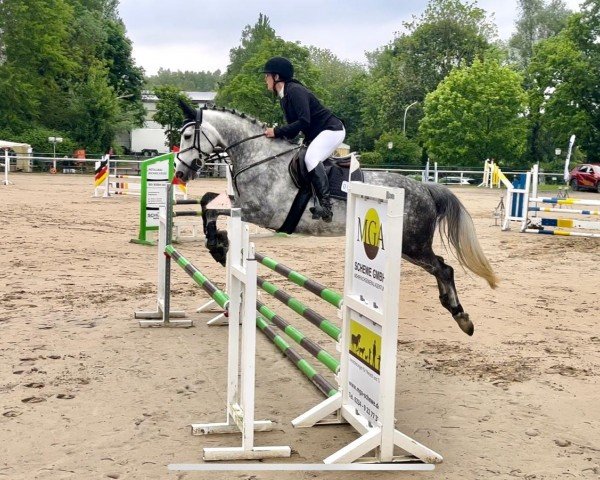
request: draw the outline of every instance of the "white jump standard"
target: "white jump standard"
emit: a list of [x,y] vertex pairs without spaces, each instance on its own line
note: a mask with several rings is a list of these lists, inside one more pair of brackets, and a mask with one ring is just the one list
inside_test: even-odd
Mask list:
[[249,242],[249,227],[241,222],[241,209],[233,209],[229,221],[229,231],[233,234],[227,260],[229,266],[227,284],[230,290],[230,299],[228,307],[230,321],[228,327],[227,421],[220,423],[192,424],[192,434],[242,433],[242,443],[241,447],[222,447],[204,448],[203,460],[215,460],[257,459],[287,457],[291,456],[291,448],[287,446],[276,446],[260,447],[254,446],[254,431],[271,431],[275,425],[270,421],[254,421],[254,414],[256,329],[257,316],[256,311],[256,273],[257,265],[254,256],[254,244]]

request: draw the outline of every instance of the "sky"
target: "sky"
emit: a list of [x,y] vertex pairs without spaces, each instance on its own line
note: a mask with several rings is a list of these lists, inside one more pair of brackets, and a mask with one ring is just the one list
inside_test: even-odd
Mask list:
[[[242,31],[246,25],[254,25],[260,13],[266,14],[277,35],[287,41],[298,41],[303,45],[329,49],[342,60],[366,62],[364,52],[372,51],[389,43],[402,28],[402,24],[423,13],[428,0],[305,0],[292,2],[255,0],[120,0],[119,13],[127,29],[127,35],[133,43],[133,54],[137,65],[143,67],[148,75],[156,74],[160,67],[174,71],[178,70],[205,71],[225,70],[229,62],[229,50],[239,45]],[[518,15],[517,0],[478,0],[477,5],[495,16],[489,18],[497,25],[500,39],[508,39],[514,30],[514,24]],[[570,9],[577,10],[581,0],[564,0]]]

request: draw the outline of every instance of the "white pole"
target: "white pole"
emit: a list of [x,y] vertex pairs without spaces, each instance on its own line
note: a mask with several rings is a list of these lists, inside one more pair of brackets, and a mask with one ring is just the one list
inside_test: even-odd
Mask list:
[[104,192],[103,197],[110,197],[110,157],[111,156],[107,155],[105,157],[101,159],[101,160],[105,158],[107,163],[106,165],[107,169],[107,175],[105,181],[105,188]]
[[412,103],[407,107],[406,108],[404,113],[403,128],[403,133],[405,136],[406,119],[408,110],[414,105],[419,102],[417,101],[416,101]]
[[8,153],[8,149],[4,149],[5,157],[5,176],[4,185],[8,185],[9,183],[8,178],[8,174],[10,167],[10,162]]
[[565,161],[564,174],[564,179],[565,183],[568,183],[569,179],[569,166],[572,150],[575,140],[576,136],[573,134],[570,138],[567,156]]

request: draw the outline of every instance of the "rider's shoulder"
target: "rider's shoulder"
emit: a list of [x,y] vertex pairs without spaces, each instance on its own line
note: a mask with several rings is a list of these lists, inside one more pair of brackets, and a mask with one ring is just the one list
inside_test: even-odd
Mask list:
[[307,87],[306,88],[303,84],[293,81],[295,82],[286,82],[285,88],[285,92],[288,93],[304,93],[309,91]]

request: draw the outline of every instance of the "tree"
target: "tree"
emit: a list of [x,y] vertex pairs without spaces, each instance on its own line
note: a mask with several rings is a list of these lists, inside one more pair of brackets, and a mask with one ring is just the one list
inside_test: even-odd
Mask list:
[[421,161],[421,157],[422,149],[415,140],[408,139],[402,132],[387,132],[383,134],[375,141],[374,150],[384,164],[391,165],[419,165]]
[[521,85],[522,78],[509,68],[500,66],[497,61],[482,61],[476,60],[471,67],[464,67],[453,70],[447,78],[441,82],[437,89],[426,97],[425,106],[425,116],[420,126],[420,133],[431,157],[450,165],[459,165],[480,166],[485,158],[493,158],[499,161],[512,161],[520,156],[524,149],[526,132],[524,115],[526,102],[526,97]]
[[89,68],[87,77],[73,89],[73,94],[71,106],[71,120],[70,131],[79,148],[84,148],[94,151],[107,151],[111,146],[115,134],[114,121],[118,115],[119,109],[113,87],[108,83],[106,67],[99,62]]
[[563,0],[552,0],[548,3],[544,0],[519,0],[519,4],[520,16],[516,23],[516,30],[509,40],[510,53],[510,57],[522,70],[526,70],[533,55],[533,49],[535,44],[542,40],[555,36],[566,27],[568,18],[572,12],[567,8]]
[[117,15],[118,0],[1,0],[0,5],[0,58],[0,128],[8,126],[15,136],[33,129],[54,131],[56,136],[72,137],[88,149],[103,149],[112,142],[116,126],[131,126],[141,124],[144,114],[141,101],[142,70],[134,64],[131,54],[131,42],[127,39],[124,25]]
[[371,79],[366,88],[366,99],[363,105],[363,122],[371,128],[371,134],[375,139],[383,133],[402,129],[405,108],[416,100],[420,103],[409,111],[407,137],[417,136],[418,123],[423,114],[422,103],[427,93],[431,92],[455,68],[471,65],[475,60],[499,55],[492,42],[495,37],[495,27],[487,19],[485,11],[472,4],[454,0],[431,0],[423,14],[404,24],[406,30],[388,45],[369,55]]
[[321,99],[334,113],[344,121],[347,134],[345,141],[355,148],[361,148],[362,127],[361,112],[360,108],[364,82],[367,72],[362,65],[352,62],[342,61],[329,50],[309,47],[311,62],[320,73],[319,80],[320,89],[324,92]]
[[184,121],[184,116],[179,105],[180,101],[189,103],[190,99],[176,87],[168,85],[155,87],[154,92],[159,99],[156,106],[156,112],[154,116],[154,120],[163,126],[167,137],[167,145],[171,151],[173,145],[178,145],[180,140],[180,129]]
[[[589,161],[600,161],[600,112],[597,107],[600,103],[600,47],[597,42],[600,31],[600,16],[598,4],[592,1],[586,1],[582,7],[582,12],[571,16],[566,29],[556,36],[540,42],[534,48],[534,54],[528,71],[533,81],[530,93],[532,113],[537,116],[541,130],[546,133],[552,148],[557,145],[566,145],[571,134],[576,134],[578,144],[586,153]],[[543,161],[543,152],[538,152],[538,159]]]
[[157,86],[164,85],[171,85],[176,87],[183,91],[214,91],[218,88],[218,84],[222,78],[221,70],[217,70],[213,72],[207,71],[194,72],[192,71],[177,71],[173,72],[168,69],[164,69],[160,68],[157,74],[146,78],[145,83],[147,88],[152,89]]
[[232,107],[254,116],[270,124],[284,122],[283,113],[273,92],[269,92],[265,86],[264,77],[260,72],[267,60],[273,56],[283,56],[290,59],[295,68],[295,77],[313,91],[318,96],[322,96],[323,91],[318,84],[319,73],[310,60],[310,54],[308,49],[293,42],[287,42],[277,37],[264,40],[255,48],[255,52],[241,68],[240,72],[232,78],[230,82],[219,89],[216,99],[217,104]]
[[244,66],[258,51],[262,42],[276,39],[275,30],[271,27],[269,18],[260,12],[257,22],[252,26],[247,24],[241,35],[240,46],[230,49],[230,62],[224,75],[223,80],[223,85],[228,85],[242,70]]
[[[6,105],[7,111],[19,111],[27,118],[39,118],[52,120],[55,116],[53,106],[65,104],[67,94],[65,86],[75,72],[77,65],[70,56],[68,47],[70,35],[69,26],[73,20],[74,10],[67,0],[33,0],[26,2],[19,0],[3,0],[0,4],[0,23],[2,50],[5,56],[5,61],[0,67],[0,77],[16,80],[20,83],[13,85],[2,83],[6,89],[0,90],[0,95],[6,103],[12,99],[11,104]],[[11,88],[21,91],[27,91],[30,96],[30,102],[19,103],[19,97],[10,92]]]

